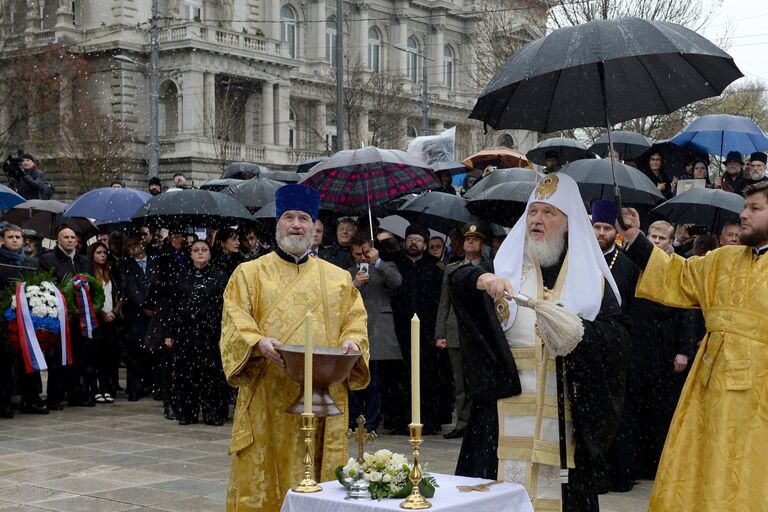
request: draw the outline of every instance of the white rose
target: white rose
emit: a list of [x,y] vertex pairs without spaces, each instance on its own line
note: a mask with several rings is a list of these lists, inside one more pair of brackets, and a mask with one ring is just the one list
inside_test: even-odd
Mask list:
[[44,317],[47,315],[47,311],[45,308],[41,307],[33,307],[31,313],[33,316],[40,317]]
[[382,476],[383,476],[380,472],[376,471],[371,471],[368,475],[368,477],[369,481],[374,482],[378,482],[382,481]]
[[385,483],[390,483],[392,480],[392,476],[389,474],[387,473],[382,476],[382,482]]

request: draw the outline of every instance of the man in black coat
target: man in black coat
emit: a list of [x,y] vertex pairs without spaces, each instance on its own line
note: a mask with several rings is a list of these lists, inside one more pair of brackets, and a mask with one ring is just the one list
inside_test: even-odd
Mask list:
[[389,410],[385,413],[387,425],[391,425],[397,432],[407,433],[410,394],[402,388],[403,384],[409,382],[411,321],[414,314],[418,315],[420,322],[421,368],[421,409],[424,435],[441,433],[442,424],[451,423],[452,391],[449,360],[446,353],[435,345],[435,326],[442,282],[442,272],[438,266],[438,260],[426,252],[430,232],[423,226],[412,224],[406,230],[405,253],[395,261],[402,278],[402,284],[393,295],[392,302],[396,333],[403,355],[404,373],[397,378],[400,387],[395,391],[396,382],[389,383],[393,390],[401,399],[396,411]]
[[129,401],[136,401],[140,398],[142,391],[142,382],[148,384],[150,371],[149,355],[144,345],[144,339],[150,319],[144,309],[152,277],[153,268],[145,251],[140,234],[134,233],[128,237],[126,245],[127,256],[120,260],[119,267],[122,284],[121,293],[123,297],[123,313],[127,330],[125,339],[126,343],[126,362],[127,380],[126,389]]
[[[11,399],[14,392],[14,379],[22,398],[22,412],[45,414],[49,413],[46,406],[40,399],[41,383],[39,372],[27,374],[20,364],[17,374],[15,368],[18,358],[10,346],[0,347],[0,418],[12,418]],[[37,261],[26,256],[23,250],[23,240],[21,227],[14,225],[6,225],[0,232],[0,292],[17,280],[23,279],[25,274],[35,273],[37,269]]]
[[[79,366],[85,341],[80,334],[78,329],[71,328],[70,333],[70,340],[72,351],[72,365],[65,369],[61,368],[60,344],[50,348],[51,355],[46,354],[46,360],[49,365],[48,396],[47,401],[49,409],[58,409],[66,392],[68,405],[80,405],[91,406],[95,405],[95,399],[90,394],[86,395],[82,382],[81,368]],[[53,271],[56,278],[59,283],[76,274],[85,273],[92,274],[92,265],[87,257],[77,252],[77,244],[78,240],[75,231],[66,225],[61,225],[57,233],[57,245],[53,250],[39,257],[39,266],[41,272]]]
[[27,200],[36,199],[50,199],[52,190],[46,181],[43,171],[37,167],[34,158],[31,154],[26,153],[19,156],[21,161],[16,170],[13,177],[12,187],[23,197]]

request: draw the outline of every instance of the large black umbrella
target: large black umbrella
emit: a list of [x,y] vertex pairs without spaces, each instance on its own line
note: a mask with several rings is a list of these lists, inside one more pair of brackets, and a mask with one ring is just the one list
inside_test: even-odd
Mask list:
[[256,177],[242,182],[236,185],[231,186],[221,191],[221,193],[234,198],[240,203],[250,210],[258,209],[275,199],[275,192],[285,183],[259,177]]
[[[610,20],[597,20],[579,25],[559,29],[526,45],[505,62],[482,93],[469,117],[481,120],[495,129],[522,128],[546,133],[573,128],[604,126],[608,131],[609,147],[613,147],[611,126],[616,123],[643,116],[669,113],[685,105],[701,99],[721,94],[727,85],[743,76],[729,55],[705,38],[682,26],[668,22],[629,17]],[[615,195],[618,207],[621,203],[619,190],[616,186]]]
[[248,162],[234,162],[229,164],[221,177],[223,179],[249,179],[271,171],[268,168],[262,165]]
[[297,173],[304,173],[308,172],[317,164],[330,158],[326,156],[322,156],[305,160],[299,163],[297,167]]
[[721,190],[704,188],[698,188],[686,191],[668,200],[656,207],[653,211],[663,216],[673,223],[690,223],[708,226],[709,232],[719,234],[727,222],[737,220],[744,206],[744,198],[737,194]]
[[466,205],[467,201],[460,196],[439,192],[429,192],[410,199],[397,210],[397,214],[413,223],[417,223],[447,234],[453,228],[465,223],[480,220],[467,210]]
[[[618,185],[624,202],[634,205],[655,205],[658,199],[664,198],[655,185],[644,173],[633,167],[606,159],[597,160],[581,160],[570,164],[562,170],[576,181],[583,199],[588,202],[598,199],[612,199],[614,195],[614,183]],[[612,170],[613,165],[615,169],[615,182]]]
[[431,166],[435,172],[439,172],[446,171],[450,172],[452,176],[465,173],[470,170],[464,163],[455,161],[442,161],[438,162],[434,162]]
[[643,116],[669,113],[696,100],[719,95],[728,84],[743,76],[729,55],[705,38],[682,26],[668,22],[629,17],[610,20],[597,20],[575,26],[558,29],[518,50],[499,70],[482,93],[470,117],[482,121],[496,129],[522,128],[546,133],[587,126],[605,126]]
[[75,217],[64,217],[63,213],[69,203],[53,200],[29,200],[17,205],[3,215],[2,220],[8,223],[18,225],[23,228],[36,230],[43,237],[56,240],[56,232],[59,226],[65,224],[71,228],[85,240],[99,233],[99,231],[95,224],[87,218]]
[[242,224],[253,220],[253,217],[247,209],[233,198],[218,192],[191,189],[172,192],[166,192],[155,196],[144,204],[132,217],[134,223],[144,224],[159,227],[167,227],[175,224],[192,227],[214,227],[225,225]]
[[563,137],[557,137],[543,140],[538,143],[530,150],[526,153],[526,157],[531,161],[540,165],[545,165],[545,154],[549,151],[557,151],[561,162],[570,162],[586,158],[595,158],[592,154],[587,155],[588,149],[584,144],[571,138]]
[[[619,152],[622,160],[626,161],[635,159],[651,147],[652,140],[639,133],[620,130],[612,132],[613,148]],[[607,133],[600,136],[589,148],[590,151],[602,157],[607,156],[609,144]]]
[[537,184],[533,181],[519,181],[517,182],[507,182],[492,186],[469,200],[466,207],[472,213],[482,218],[504,226],[512,226],[525,211],[529,197]]
[[498,184],[510,182],[537,182],[537,174],[535,170],[524,168],[510,168],[508,169],[497,169],[490,174],[479,181],[463,195],[467,199],[473,199],[483,192]]

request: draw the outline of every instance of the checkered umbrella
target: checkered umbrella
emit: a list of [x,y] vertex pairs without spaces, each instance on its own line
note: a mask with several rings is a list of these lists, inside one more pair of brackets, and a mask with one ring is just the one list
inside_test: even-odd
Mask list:
[[321,208],[339,214],[354,215],[368,212],[372,206],[377,206],[410,193],[441,187],[433,169],[424,162],[403,151],[381,149],[374,147],[367,147],[362,149],[340,151],[328,159],[315,165],[312,170],[299,182],[319,190],[321,198]]

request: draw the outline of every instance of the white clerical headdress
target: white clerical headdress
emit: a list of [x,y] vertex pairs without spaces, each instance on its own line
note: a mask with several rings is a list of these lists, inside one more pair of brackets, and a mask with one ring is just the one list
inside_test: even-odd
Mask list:
[[[595,319],[601,307],[603,292],[603,278],[607,281],[619,302],[621,301],[617,286],[598,243],[575,181],[563,172],[548,174],[541,178],[528,200],[526,210],[500,247],[494,260],[495,273],[509,279],[515,291],[520,292],[526,235],[527,213],[531,203],[538,202],[553,205],[567,215],[568,227],[568,268],[562,295],[563,307],[591,322]],[[508,301],[510,317],[503,324],[505,330],[513,324],[516,316],[517,306],[514,301]]]

